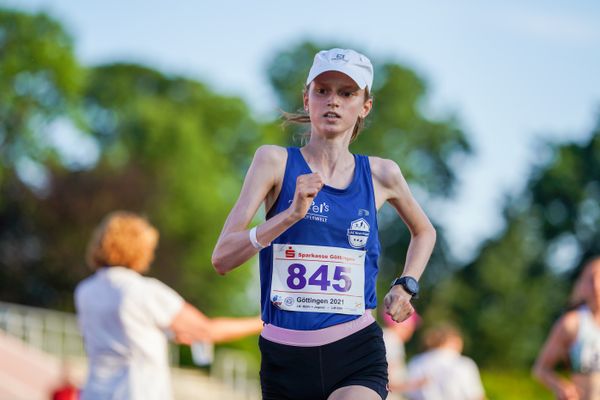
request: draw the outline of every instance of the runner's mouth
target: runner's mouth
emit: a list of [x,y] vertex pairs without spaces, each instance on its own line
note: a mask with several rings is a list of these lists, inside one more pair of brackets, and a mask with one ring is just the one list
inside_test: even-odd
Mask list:
[[323,113],[323,117],[328,118],[340,118],[342,117],[338,114],[334,112],[328,112],[324,114]]

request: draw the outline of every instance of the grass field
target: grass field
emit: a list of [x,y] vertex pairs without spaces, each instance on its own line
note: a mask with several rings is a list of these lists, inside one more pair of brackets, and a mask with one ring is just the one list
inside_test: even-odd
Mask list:
[[506,371],[482,370],[481,373],[483,383],[486,390],[487,400],[554,400],[552,393],[532,378],[529,371]]

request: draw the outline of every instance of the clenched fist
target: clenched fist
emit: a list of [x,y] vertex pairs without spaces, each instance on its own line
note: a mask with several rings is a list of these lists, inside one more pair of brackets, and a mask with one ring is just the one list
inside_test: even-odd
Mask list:
[[401,322],[405,320],[413,314],[415,310],[410,302],[412,296],[408,293],[399,285],[394,285],[387,294],[384,299],[385,312],[396,322]]
[[294,196],[290,209],[293,216],[299,220],[305,216],[314,199],[325,183],[319,173],[311,173],[309,174],[299,175],[297,178]]

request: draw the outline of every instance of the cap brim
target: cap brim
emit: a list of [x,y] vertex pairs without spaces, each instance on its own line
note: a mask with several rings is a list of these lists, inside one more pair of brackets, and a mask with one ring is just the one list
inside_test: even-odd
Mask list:
[[315,79],[323,73],[333,71],[342,73],[347,76],[351,78],[357,85],[361,89],[367,88],[367,82],[363,79],[360,78],[359,74],[353,74],[348,72],[347,69],[341,68],[331,67],[324,70],[313,73],[309,74],[306,84],[310,84]]

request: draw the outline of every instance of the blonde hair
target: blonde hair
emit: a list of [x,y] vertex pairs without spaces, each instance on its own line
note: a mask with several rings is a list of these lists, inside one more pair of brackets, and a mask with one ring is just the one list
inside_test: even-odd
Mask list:
[[[282,118],[284,119],[283,126],[286,127],[290,125],[303,125],[311,123],[310,115],[302,109],[297,112],[293,113],[282,111]],[[365,124],[365,119],[359,116],[356,122],[351,136],[350,143],[354,141],[363,129]],[[365,102],[372,98],[368,87],[365,87],[365,91],[364,102]],[[302,134],[302,139],[305,143],[310,137],[310,131],[309,131]],[[304,87],[303,96],[307,94],[310,87],[310,83]]]
[[107,266],[123,266],[141,273],[147,270],[154,257],[154,251],[158,242],[159,233],[146,219],[134,213],[123,211],[116,211],[107,215],[95,230],[87,246],[86,260],[90,268],[94,270]]

